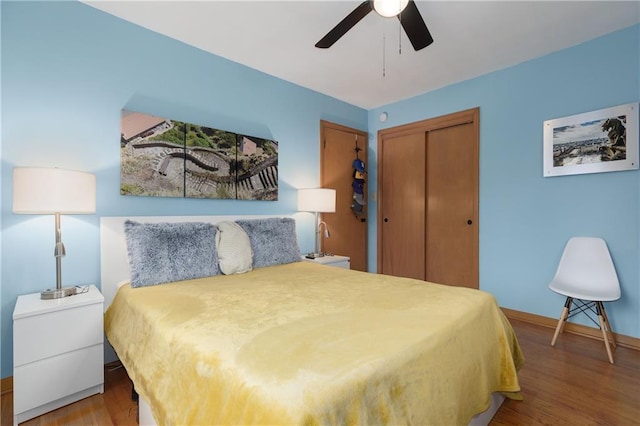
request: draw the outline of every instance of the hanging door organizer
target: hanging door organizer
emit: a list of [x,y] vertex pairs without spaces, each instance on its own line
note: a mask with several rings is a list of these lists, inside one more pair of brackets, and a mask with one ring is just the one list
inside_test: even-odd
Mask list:
[[359,218],[364,221],[366,217],[366,208],[365,183],[366,166],[363,160],[359,159],[359,153],[362,149],[358,145],[358,139],[356,134],[355,143],[355,158],[352,164],[354,170],[352,175],[353,179],[352,185],[353,191],[353,200],[351,206],[352,212]]

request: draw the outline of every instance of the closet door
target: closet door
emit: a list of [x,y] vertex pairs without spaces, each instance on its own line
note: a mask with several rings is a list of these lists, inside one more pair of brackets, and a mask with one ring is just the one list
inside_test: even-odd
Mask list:
[[411,133],[403,135],[391,136],[383,139],[379,145],[379,208],[378,217],[381,221],[378,231],[382,230],[378,245],[379,272],[384,274],[425,280],[425,169],[424,165],[425,153],[425,133]]
[[383,130],[378,133],[379,164],[378,259],[378,271],[384,274],[416,278],[443,284],[479,288],[478,267],[478,243],[479,109],[470,110]]
[[433,130],[427,132],[426,175],[426,192],[427,196],[426,217],[426,249],[425,264],[427,281],[474,288],[478,288],[478,267],[477,196],[477,167],[472,145],[474,130],[472,123],[465,123]]

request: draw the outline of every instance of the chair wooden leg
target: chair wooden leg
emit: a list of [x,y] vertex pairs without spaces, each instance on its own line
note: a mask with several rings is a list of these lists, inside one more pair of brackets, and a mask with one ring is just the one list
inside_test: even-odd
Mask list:
[[596,302],[601,305],[600,306],[600,307],[605,324],[607,328],[609,339],[615,349],[617,347],[617,343],[607,315],[604,306],[603,302]]
[[602,302],[596,302],[597,312],[601,330],[603,335],[603,338],[608,357],[610,363],[614,365],[614,362],[609,342],[609,335],[610,331],[608,329],[603,316],[607,314],[604,311],[604,307],[602,306]]
[[551,346],[555,346],[556,341],[559,335],[562,331],[564,327],[565,322],[566,322],[572,301],[572,297],[567,297],[566,301],[559,320],[553,337],[552,339]]

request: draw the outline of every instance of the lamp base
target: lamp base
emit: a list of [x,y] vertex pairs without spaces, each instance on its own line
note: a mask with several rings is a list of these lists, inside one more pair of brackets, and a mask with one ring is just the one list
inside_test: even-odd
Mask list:
[[48,300],[61,298],[71,296],[76,294],[76,287],[63,287],[59,289],[47,289],[41,292],[41,299]]

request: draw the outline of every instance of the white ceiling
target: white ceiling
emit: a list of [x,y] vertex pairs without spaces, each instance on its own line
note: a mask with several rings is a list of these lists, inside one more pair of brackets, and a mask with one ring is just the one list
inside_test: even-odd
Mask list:
[[[85,0],[87,4],[141,26],[266,73],[367,109],[374,108],[507,67],[586,41],[640,22],[640,1],[415,1],[435,41],[432,45],[415,53],[396,18],[383,18],[374,12],[369,14],[329,49],[317,49],[313,45],[362,1],[160,1],[156,0],[128,1],[101,1]],[[612,60],[604,53],[595,60]]]

